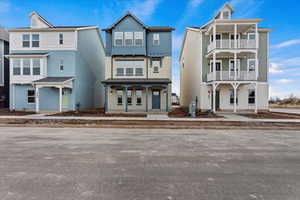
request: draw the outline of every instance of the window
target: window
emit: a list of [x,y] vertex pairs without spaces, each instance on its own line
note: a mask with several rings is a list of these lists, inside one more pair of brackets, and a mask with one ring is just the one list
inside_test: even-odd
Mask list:
[[127,90],[127,103],[128,105],[132,105],[132,90]]
[[133,44],[133,32],[126,32],[124,33],[125,39],[125,45],[128,46],[132,46]]
[[116,76],[124,76],[124,68],[117,68],[117,72]]
[[122,105],[123,101],[123,91],[121,90],[117,90],[117,103],[118,105]]
[[[231,34],[230,37],[231,40],[234,40],[234,34]],[[236,35],[236,39],[239,39],[239,35]]]
[[13,59],[13,75],[21,75],[21,59]]
[[32,34],[32,47],[39,47],[39,34]]
[[126,76],[133,76],[134,74],[134,69],[132,68],[126,68]]
[[135,71],[135,76],[143,76],[143,68],[136,68]]
[[22,37],[23,41],[22,44],[23,42],[23,47],[30,47],[30,35],[28,34],[23,34]]
[[153,73],[159,73],[159,69],[161,65],[161,61],[159,60],[152,60]]
[[115,42],[114,41],[115,46],[122,46],[123,44],[123,32],[115,32],[114,35],[114,40]]
[[[216,34],[216,40],[221,40],[221,35],[220,34]],[[214,40],[214,35],[211,35],[211,42],[215,41]]]
[[256,70],[256,60],[254,59],[248,59],[248,71],[251,72]]
[[61,32],[59,35],[59,43],[61,46],[64,42],[64,36]]
[[248,33],[248,40],[255,40],[256,38],[256,33]]
[[[222,66],[222,62],[220,60],[216,60],[216,65],[215,70],[217,71],[221,71]],[[210,69],[212,73],[213,71],[213,60],[211,60],[210,65]]]
[[23,75],[31,75],[30,64],[31,66],[30,62],[32,61],[29,59],[23,59]]
[[255,104],[255,90],[251,89],[250,91],[249,89],[248,100],[248,104]]
[[136,47],[137,46],[142,46],[143,44],[143,32],[134,32],[134,38]]
[[40,75],[40,59],[34,59],[32,60],[33,68],[33,75]]
[[223,19],[229,19],[230,15],[228,11],[224,11],[223,14]]
[[64,69],[64,61],[65,60],[61,59],[59,65],[60,72],[61,71],[65,70]]
[[27,102],[30,104],[35,103],[35,91],[31,89],[30,89],[28,90],[27,91]]
[[[230,89],[230,104],[234,104],[234,90],[232,89]],[[237,105],[238,103],[238,91],[237,89],[236,100]]]
[[142,105],[142,90],[136,90],[136,105]]
[[160,43],[160,38],[158,33],[154,34],[153,35],[153,45],[159,45]]

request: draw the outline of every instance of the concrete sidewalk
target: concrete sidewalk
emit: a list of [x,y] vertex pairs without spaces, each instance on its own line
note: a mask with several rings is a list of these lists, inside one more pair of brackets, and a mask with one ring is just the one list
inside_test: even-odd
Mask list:
[[72,116],[70,117],[50,116],[46,116],[33,115],[29,116],[0,116],[0,120],[3,119],[25,119],[32,120],[30,119],[37,120],[87,120],[91,121],[93,120],[97,121],[101,120],[106,121],[174,121],[174,122],[178,121],[195,122],[200,121],[198,122],[203,122],[207,121],[208,122],[262,122],[283,123],[300,123],[300,119],[253,119],[244,117],[240,117],[216,118],[170,118],[165,116],[163,117],[137,117],[76,117]]

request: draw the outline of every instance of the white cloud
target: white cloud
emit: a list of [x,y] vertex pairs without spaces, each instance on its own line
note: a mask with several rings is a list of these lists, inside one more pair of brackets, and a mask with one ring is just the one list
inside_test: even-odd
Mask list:
[[240,18],[249,17],[255,14],[261,7],[264,2],[264,0],[231,0],[229,3],[235,10],[236,11],[235,16]]
[[203,0],[190,0],[189,3],[189,7],[196,8],[197,7],[205,1]]
[[276,80],[280,83],[285,83],[283,84],[287,83],[291,83],[295,81],[291,79],[287,79],[283,78],[283,79]]
[[142,1],[135,1],[131,2],[128,9],[135,15],[141,18],[146,19],[152,15],[161,1],[162,0],[146,0]]
[[276,74],[281,73],[282,73],[284,72],[285,71],[279,68],[281,66],[279,64],[275,63],[270,63],[270,65],[269,72],[272,73]]
[[0,0],[0,13],[5,13],[9,11],[11,6],[10,2],[7,0]]
[[272,48],[282,48],[298,44],[300,44],[300,39],[296,39],[294,40],[289,40],[276,45],[272,46]]

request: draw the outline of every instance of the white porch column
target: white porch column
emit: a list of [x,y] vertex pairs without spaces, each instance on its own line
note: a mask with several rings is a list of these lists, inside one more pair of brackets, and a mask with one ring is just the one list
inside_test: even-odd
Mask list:
[[216,104],[215,106],[216,102],[216,87],[214,83],[213,85],[213,95],[212,93],[213,103],[212,107],[213,109],[213,113],[217,112],[216,111]]
[[260,48],[259,47],[259,37],[258,30],[258,26],[259,25],[255,24],[255,30],[256,38],[255,36],[256,42],[256,49]]
[[258,113],[258,84],[256,81],[255,86],[255,113]]
[[237,80],[237,53],[234,53],[234,80]]
[[16,97],[15,88],[15,84],[11,84],[12,90],[12,96],[13,106],[13,110],[17,109],[16,108],[15,103],[15,97],[16,99],[15,95]]
[[237,24],[235,24],[234,27],[234,48],[237,49]]
[[216,40],[216,23],[213,27],[213,37],[214,49],[218,48],[217,47],[216,43],[217,45]]
[[62,86],[60,86],[59,89],[59,112],[62,112]]
[[213,68],[213,76],[215,81],[216,79],[216,54],[214,51],[213,56],[213,65],[212,70]]
[[259,65],[258,54],[258,50],[256,50],[255,57],[255,67],[256,77],[256,81],[258,81],[259,75]]
[[39,88],[37,85],[35,88],[35,97],[36,101],[35,106],[36,113],[39,113],[40,109],[39,111]]
[[234,89],[234,113],[238,112],[237,111],[237,101],[236,103],[237,95],[237,85],[235,84],[233,85]]
[[146,109],[145,107],[147,113],[148,111],[148,94],[149,90],[147,89],[150,87],[146,86],[145,89],[145,91],[146,95],[145,93],[146,98],[145,103],[146,101]]

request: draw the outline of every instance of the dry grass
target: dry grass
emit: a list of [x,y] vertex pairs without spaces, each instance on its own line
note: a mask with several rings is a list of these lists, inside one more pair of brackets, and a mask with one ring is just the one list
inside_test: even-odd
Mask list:
[[300,119],[300,115],[296,114],[285,113],[273,112],[264,112],[266,113],[250,114],[238,114],[245,117],[248,117],[254,119]]
[[54,114],[48,116],[68,116],[85,117],[146,117],[146,114],[140,114],[122,113],[105,113],[103,108],[100,108],[96,109],[91,109],[81,110],[77,112],[78,111],[71,111]]
[[[173,108],[172,112],[171,112],[168,114],[170,118],[191,118],[191,117],[188,113],[188,108],[184,107],[175,107],[177,108]],[[215,115],[217,114],[205,113],[197,111],[196,114],[196,118],[224,118],[223,116]]]
[[11,111],[8,109],[0,109],[0,116],[22,116],[35,114],[35,112],[29,111]]
[[272,108],[299,108],[300,110],[300,105],[290,104],[269,104],[269,107]]

